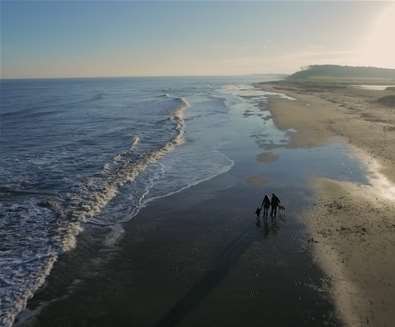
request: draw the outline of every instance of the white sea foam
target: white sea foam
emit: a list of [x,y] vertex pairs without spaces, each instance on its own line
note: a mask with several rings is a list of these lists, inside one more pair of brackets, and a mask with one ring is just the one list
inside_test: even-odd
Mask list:
[[[174,124],[175,135],[160,147],[150,152],[140,154],[135,151],[140,142],[140,138],[136,136],[132,139],[130,148],[114,157],[112,161],[105,164],[102,171],[94,176],[84,179],[60,202],[56,200],[43,203],[31,200],[23,204],[7,206],[2,205],[3,216],[0,220],[0,233],[3,243],[7,237],[15,237],[7,244],[14,244],[21,253],[11,253],[13,249],[0,251],[0,326],[8,327],[12,325],[17,314],[24,309],[28,300],[43,283],[50,272],[59,255],[74,248],[76,244],[76,239],[82,228],[81,224],[95,218],[103,209],[118,193],[120,188],[126,183],[131,182],[151,164],[155,163],[176,147],[184,142],[184,112],[189,105],[185,99],[179,97],[176,110],[169,115]],[[124,230],[119,222],[113,226],[112,231],[106,239],[106,245],[114,244],[121,236]],[[18,239],[25,228],[34,232],[29,234],[34,235],[34,239]],[[32,257],[33,252],[29,250],[34,240],[35,250],[34,257]],[[14,221],[18,221],[14,226],[20,230],[12,230]],[[1,224],[12,224],[9,226],[1,226]],[[26,242],[17,246],[18,242]],[[1,236],[1,232],[8,233]]]
[[225,85],[223,88],[224,92],[234,94],[243,97],[258,97],[277,96],[283,99],[291,100],[292,101],[296,99],[294,98],[286,95],[286,94],[278,92],[270,92],[262,90],[256,88],[251,85],[241,85],[231,84],[229,85]]
[[132,140],[131,147],[130,149],[133,150],[140,142],[140,138],[138,136],[134,136]]
[[[134,153],[130,151],[126,151],[116,156],[114,162],[106,166],[103,172],[103,176],[89,178],[86,182],[79,186],[79,192],[70,196],[70,205],[63,213],[66,217],[70,217],[73,223],[67,223],[61,235],[68,235],[64,237],[63,246],[64,252],[76,247],[76,237],[81,231],[81,227],[80,223],[88,221],[96,216],[107,204],[112,199],[116,196],[119,190],[125,183],[129,183],[135,180],[138,175],[145,170],[148,165],[156,162],[176,147],[184,142],[184,126],[183,113],[189,105],[185,99],[181,98],[180,103],[176,110],[172,113],[171,118],[175,123],[176,135],[159,149],[136,158]],[[132,150],[139,143],[139,138],[135,137],[132,143]],[[70,221],[70,219],[66,219],[63,221]]]
[[385,90],[389,87],[395,87],[395,85],[352,85],[353,87],[363,89],[370,90],[374,90],[378,91],[381,90]]
[[141,208],[142,208],[151,202],[158,199],[167,197],[178,193],[197,185],[209,180],[210,180],[231,170],[234,165],[234,161],[225,155],[223,154],[222,154],[229,164],[223,166],[222,169],[218,170],[214,173],[206,177],[199,179],[184,186],[174,191],[158,196],[149,198],[143,204]]
[[[37,205],[34,201],[28,200],[19,204],[3,205],[2,212],[2,216],[0,220],[0,236],[3,248],[8,244],[13,245],[0,253],[0,326],[11,326],[17,313],[21,311],[25,306],[27,301],[44,282],[46,277],[51,270],[53,265],[56,260],[56,248],[53,243],[49,243],[51,229],[50,225],[54,222],[55,218],[50,210]],[[26,230],[31,230],[34,234],[34,244],[32,239],[20,235]],[[35,251],[31,251],[34,245]]]

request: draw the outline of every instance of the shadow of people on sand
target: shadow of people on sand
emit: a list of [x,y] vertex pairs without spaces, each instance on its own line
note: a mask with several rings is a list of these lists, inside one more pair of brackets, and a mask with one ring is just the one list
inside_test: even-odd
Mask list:
[[[231,268],[254,242],[262,239],[259,233],[248,225],[247,228],[229,242],[213,261],[211,266],[203,276],[189,289],[187,293],[174,304],[161,318],[155,325],[157,327],[167,327],[173,326],[183,320],[185,316],[197,306],[226,276]],[[263,221],[263,227],[262,229],[265,239],[271,235],[275,236],[278,232],[280,228],[277,219],[284,221],[280,215],[269,222],[268,218]],[[259,218],[259,212],[257,212],[257,218],[256,223],[257,227],[261,227],[261,222]]]

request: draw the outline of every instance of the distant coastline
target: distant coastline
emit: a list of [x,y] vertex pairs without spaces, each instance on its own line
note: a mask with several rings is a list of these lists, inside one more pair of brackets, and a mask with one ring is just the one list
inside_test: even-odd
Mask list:
[[340,84],[348,84],[352,83],[359,84],[365,83],[366,84],[383,84],[388,83],[390,84],[395,83],[395,69],[375,67],[355,66],[325,65],[311,65],[300,70],[288,76],[287,80],[293,82],[306,82],[304,83],[312,82]]

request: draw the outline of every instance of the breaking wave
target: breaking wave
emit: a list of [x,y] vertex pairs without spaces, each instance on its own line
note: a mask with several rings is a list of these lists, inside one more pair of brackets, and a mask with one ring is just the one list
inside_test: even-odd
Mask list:
[[[0,238],[3,242],[0,246],[0,326],[11,327],[17,314],[25,308],[27,301],[45,281],[59,255],[74,248],[76,244],[76,239],[82,228],[82,224],[90,221],[94,222],[95,218],[112,199],[118,194],[121,187],[127,183],[134,181],[149,165],[157,162],[176,147],[184,142],[184,112],[189,105],[185,98],[175,98],[176,109],[169,112],[168,124],[169,132],[167,140],[146,152],[139,151],[140,137],[134,136],[128,149],[116,155],[104,165],[101,171],[89,177],[85,177],[66,194],[60,196],[40,192],[15,190],[10,187],[1,187],[0,192],[5,194],[5,202],[0,204]],[[7,196],[16,195],[22,198],[17,202],[7,201]],[[35,198],[28,198],[33,194]]]

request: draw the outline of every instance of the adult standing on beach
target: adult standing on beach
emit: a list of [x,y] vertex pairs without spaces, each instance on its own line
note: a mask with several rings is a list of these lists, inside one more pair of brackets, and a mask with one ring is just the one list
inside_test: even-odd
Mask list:
[[280,203],[280,199],[273,193],[272,192],[271,201],[271,214],[270,214],[272,218],[275,218],[277,215],[277,210]]
[[266,221],[268,217],[268,213],[269,209],[271,203],[269,198],[265,193],[265,196],[262,202],[261,208],[262,206],[263,208],[263,217],[265,220]]

